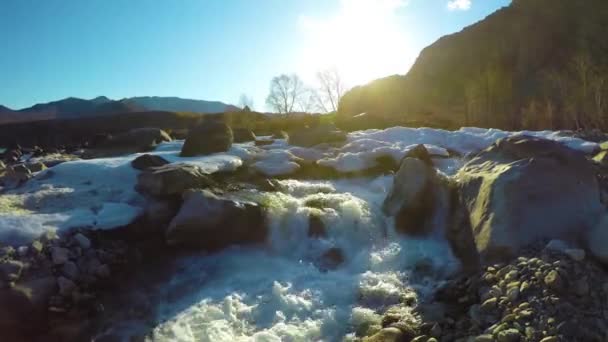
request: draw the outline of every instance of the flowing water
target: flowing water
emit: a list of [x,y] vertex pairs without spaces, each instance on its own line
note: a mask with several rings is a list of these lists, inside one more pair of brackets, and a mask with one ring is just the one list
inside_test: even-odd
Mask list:
[[[268,206],[271,235],[269,243],[262,247],[235,247],[217,254],[204,257],[190,257],[180,261],[180,269],[162,289],[164,296],[156,310],[156,325],[146,339],[152,341],[336,341],[348,339],[372,325],[380,323],[380,313],[388,307],[402,301],[405,296],[425,296],[440,283],[440,279],[457,268],[457,263],[442,236],[419,240],[402,238],[395,234],[392,221],[381,213],[380,206],[392,182],[392,176],[383,176],[375,179],[343,180],[330,182],[316,182],[289,180],[281,182],[282,191],[270,193],[244,192],[234,196],[253,199]],[[345,262],[334,271],[322,267],[322,256],[329,248],[340,248]],[[308,236],[309,214],[320,216],[327,231],[325,238],[312,238]],[[413,270],[422,266],[425,270],[424,275],[415,275]]]

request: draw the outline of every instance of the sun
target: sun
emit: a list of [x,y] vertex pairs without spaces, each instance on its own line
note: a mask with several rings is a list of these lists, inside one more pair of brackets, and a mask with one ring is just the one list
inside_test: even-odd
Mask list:
[[298,69],[305,79],[314,76],[317,71],[329,68],[337,68],[347,84],[352,86],[366,83],[374,79],[398,73],[405,73],[413,61],[412,51],[407,47],[408,36],[405,31],[403,23],[399,21],[398,11],[406,4],[403,0],[341,0],[339,13],[329,18],[321,19],[306,17],[300,17],[300,25],[304,34],[304,39]]

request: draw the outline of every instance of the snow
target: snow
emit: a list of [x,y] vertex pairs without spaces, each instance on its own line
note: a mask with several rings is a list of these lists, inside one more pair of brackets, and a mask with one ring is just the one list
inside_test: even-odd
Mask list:
[[[462,164],[462,158],[448,158],[453,151],[463,155],[484,149],[500,138],[518,135],[527,135],[554,140],[588,154],[598,148],[598,144],[562,135],[558,132],[548,131],[538,131],[508,132],[495,129],[465,128],[456,131],[422,128],[393,127],[383,130],[368,130],[349,133],[347,142],[343,147],[308,148],[291,146],[283,139],[277,139],[270,145],[256,147],[253,143],[235,144],[228,152],[204,156],[183,158],[178,156],[184,141],[173,141],[160,144],[152,154],[159,155],[173,163],[181,162],[196,164],[206,173],[231,172],[246,164],[263,175],[270,177],[290,175],[297,171],[302,163],[316,163],[342,172],[355,172],[376,167],[378,158],[386,157],[398,162],[410,149],[419,144],[424,144],[434,158],[435,165],[446,174],[454,174]],[[26,243],[48,230],[64,231],[73,228],[110,229],[128,224],[142,213],[146,200],[134,190],[138,172],[130,166],[130,162],[141,154],[132,154],[119,157],[69,161],[37,173],[35,177],[19,189],[4,192],[0,198],[0,241],[7,243]]]

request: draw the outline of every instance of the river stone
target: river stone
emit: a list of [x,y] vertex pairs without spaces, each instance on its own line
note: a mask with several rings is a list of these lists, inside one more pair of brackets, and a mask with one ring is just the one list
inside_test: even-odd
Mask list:
[[213,120],[209,120],[204,122],[200,125],[190,130],[187,137],[184,142],[180,155],[183,157],[188,157],[200,155],[206,155],[214,153],[223,152],[227,151],[232,146],[233,140],[233,134],[231,128],[221,121]]
[[235,143],[242,143],[256,140],[256,136],[251,130],[244,128],[234,128],[232,129],[233,135],[233,139]]
[[548,140],[523,136],[517,136],[500,140],[480,153],[463,167],[456,176],[461,196],[469,214],[470,222],[477,249],[485,260],[506,259],[515,256],[520,248],[540,239],[570,239],[588,234],[599,219],[603,210],[600,200],[600,191],[593,164],[580,152],[569,148],[557,142]]
[[600,221],[592,230],[589,235],[587,240],[587,244],[591,253],[596,258],[604,264],[608,266],[608,243],[606,243],[608,240],[608,215],[605,215]]
[[78,244],[82,249],[87,249],[91,247],[91,243],[89,239],[84,235],[82,233],[78,233],[74,235],[73,238]]
[[429,234],[435,228],[446,223],[449,204],[449,191],[446,179],[437,173],[434,167],[428,164],[422,159],[407,157],[402,160],[400,167],[394,178],[393,185],[382,206],[383,212],[388,216],[395,216],[395,227],[397,231],[407,235],[416,236]]
[[51,257],[54,264],[59,265],[63,264],[69,260],[69,250],[65,248],[59,247],[52,247],[51,250]]
[[144,154],[134,159],[131,163],[132,167],[138,170],[144,170],[153,167],[163,166],[164,165],[169,164],[169,161],[159,156],[155,155],[148,154]]
[[233,244],[250,243],[257,243],[262,242],[266,239],[268,232],[262,208],[254,203],[243,201],[237,201],[220,197],[206,190],[187,190],[183,196],[183,204],[175,218],[171,221],[166,232],[166,240],[171,245],[182,245],[196,247],[211,250],[221,249]]
[[181,195],[186,189],[206,188],[214,184],[214,183],[202,169],[196,165],[181,163],[171,164],[158,167],[149,168],[141,173],[138,177],[136,188],[139,192],[154,196],[166,196]]
[[323,125],[313,128],[303,128],[291,132],[288,138],[289,145],[292,145],[306,147],[312,147],[320,144],[329,143],[342,143],[346,141],[347,137],[346,133],[343,132],[330,125]]
[[497,335],[497,341],[500,342],[519,342],[522,336],[518,330],[514,329],[508,329],[506,330],[500,331]]
[[15,260],[8,260],[0,263],[0,280],[8,281],[11,282],[16,280],[20,277],[22,270],[24,266],[22,262]]

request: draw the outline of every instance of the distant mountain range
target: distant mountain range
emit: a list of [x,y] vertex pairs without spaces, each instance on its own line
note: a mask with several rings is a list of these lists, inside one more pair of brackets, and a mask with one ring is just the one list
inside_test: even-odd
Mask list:
[[241,110],[238,107],[220,102],[188,99],[184,99],[176,97],[136,97],[119,100],[113,100],[104,96],[100,96],[90,100],[81,99],[72,97],[47,103],[37,104],[31,107],[18,110],[13,110],[0,104],[0,123],[22,122],[55,119],[64,119],[94,117],[120,113],[155,111],[210,113],[218,113]]

